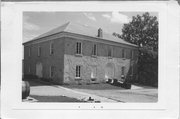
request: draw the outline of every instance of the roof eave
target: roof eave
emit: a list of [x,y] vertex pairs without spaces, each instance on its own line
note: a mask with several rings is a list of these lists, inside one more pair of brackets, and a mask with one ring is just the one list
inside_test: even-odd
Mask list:
[[114,41],[109,40],[104,38],[96,37],[91,36],[87,35],[86,35],[75,33],[70,32],[66,31],[62,31],[54,34],[51,34],[51,35],[38,38],[38,37],[24,43],[22,44],[24,45],[28,43],[36,41],[46,37],[52,36],[60,33],[67,33],[79,35],[87,37],[96,38],[96,39],[105,40],[111,42],[119,43],[120,44],[127,45],[133,47],[137,47],[138,49],[138,46],[133,44],[127,44]]

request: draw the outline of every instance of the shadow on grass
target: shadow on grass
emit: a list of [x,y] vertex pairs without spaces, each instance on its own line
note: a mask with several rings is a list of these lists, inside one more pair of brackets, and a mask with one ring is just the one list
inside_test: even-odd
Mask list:
[[[124,89],[119,85],[113,85],[106,83],[92,83],[90,84],[80,84],[82,85],[76,84],[70,84],[66,85],[68,84],[61,85],[61,86],[72,89],[83,89],[98,90],[109,90],[107,89],[111,90]],[[25,79],[25,81],[28,81],[30,85],[30,87],[41,86],[55,86],[58,85],[51,82],[47,82],[40,79]]]
[[83,101],[75,99],[77,98],[72,98],[64,96],[43,96],[31,95],[31,97],[35,98],[35,99],[39,101],[37,102],[85,102]]
[[90,84],[86,85],[88,84],[76,85],[78,84],[74,85],[61,85],[64,87],[74,89],[86,89],[89,90],[87,89],[94,90],[114,90],[125,89],[123,88],[119,85],[113,85],[106,83],[100,83],[98,84]]

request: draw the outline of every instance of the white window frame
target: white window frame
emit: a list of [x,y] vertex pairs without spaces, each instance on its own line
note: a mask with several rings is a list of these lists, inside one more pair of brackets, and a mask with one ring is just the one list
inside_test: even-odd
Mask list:
[[50,43],[50,55],[54,54],[54,44],[52,43]]
[[[80,41],[76,42],[76,53],[77,55],[82,55],[82,42],[79,42]],[[80,46],[79,46],[80,43]],[[80,47],[81,46],[81,47]]]
[[76,65],[76,69],[75,76],[76,78],[80,78],[81,76],[81,65]]

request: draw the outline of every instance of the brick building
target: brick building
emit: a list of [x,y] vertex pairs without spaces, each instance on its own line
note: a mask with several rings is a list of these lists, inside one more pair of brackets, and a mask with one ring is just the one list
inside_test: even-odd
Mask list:
[[98,29],[85,25],[75,24],[69,22],[48,32],[30,41],[23,43],[24,47],[24,75],[35,75],[37,76],[59,84],[65,84],[63,83],[72,84],[78,83],[105,82],[109,78],[115,78],[119,80],[123,80],[122,76],[126,77],[131,77],[131,79],[135,79],[137,71],[138,50],[137,46],[124,41],[121,39],[115,37],[111,34],[105,33],[102,29]]

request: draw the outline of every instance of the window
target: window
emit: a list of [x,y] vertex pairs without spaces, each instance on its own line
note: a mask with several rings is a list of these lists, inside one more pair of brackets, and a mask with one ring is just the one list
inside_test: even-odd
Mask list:
[[41,47],[38,47],[38,56],[41,56]]
[[123,58],[127,57],[125,56],[126,54],[125,53],[125,49],[122,49],[122,58]]
[[132,49],[131,51],[131,59],[133,59],[134,55],[134,53]]
[[108,57],[112,57],[112,48],[109,48],[108,51]]
[[92,55],[96,56],[97,54],[97,45],[95,43],[93,46]]
[[51,79],[54,75],[54,66],[50,66],[50,77]]
[[28,73],[31,73],[31,67],[29,65],[28,69]]
[[82,43],[81,42],[77,42],[76,45],[76,54],[82,54]]
[[81,67],[82,66],[78,65],[76,67],[76,78],[80,78],[81,74]]
[[31,48],[29,48],[28,53],[29,58],[31,55]]
[[124,75],[125,71],[125,67],[123,66],[121,70],[122,70],[121,75]]
[[91,69],[91,78],[96,78],[97,76],[97,66],[92,66]]
[[50,43],[50,54],[53,54],[54,52],[54,47],[53,43]]

